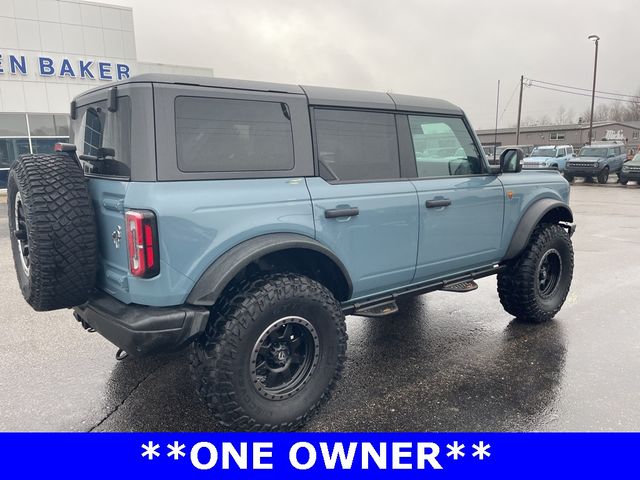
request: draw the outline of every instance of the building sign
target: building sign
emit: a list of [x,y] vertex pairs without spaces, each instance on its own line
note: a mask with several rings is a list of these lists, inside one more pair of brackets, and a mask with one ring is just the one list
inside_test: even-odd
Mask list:
[[72,60],[68,58],[55,59],[47,56],[38,56],[30,59],[24,55],[0,54],[0,78],[5,75],[17,75],[26,76],[34,73],[42,77],[65,77],[92,80],[103,80],[107,81],[128,79],[130,75],[130,68],[128,64],[84,59]]
[[622,129],[617,131],[611,130],[606,130],[605,137],[604,135],[604,140],[620,140],[624,141],[625,139],[624,132]]

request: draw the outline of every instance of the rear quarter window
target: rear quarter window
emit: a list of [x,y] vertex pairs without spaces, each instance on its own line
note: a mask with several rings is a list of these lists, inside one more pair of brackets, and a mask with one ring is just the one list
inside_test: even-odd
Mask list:
[[235,172],[258,171],[287,171],[294,169],[293,137],[289,109],[286,103],[266,101],[262,101],[182,96],[175,99],[176,144],[178,168],[184,172]]
[[[72,134],[71,141],[76,145],[79,157],[86,175],[129,178],[131,170],[131,104],[129,96],[118,97],[118,107],[116,112],[108,111],[106,100],[83,106],[78,109],[77,120],[72,122]],[[113,149],[113,154],[105,155],[105,149]]]

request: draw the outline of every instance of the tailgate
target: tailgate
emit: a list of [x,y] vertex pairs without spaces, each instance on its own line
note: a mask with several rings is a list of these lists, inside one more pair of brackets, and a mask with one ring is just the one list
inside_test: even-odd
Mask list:
[[128,260],[124,216],[124,198],[129,182],[109,179],[89,178],[89,189],[96,215],[98,238],[99,258],[97,286],[125,303],[129,303],[128,272]]

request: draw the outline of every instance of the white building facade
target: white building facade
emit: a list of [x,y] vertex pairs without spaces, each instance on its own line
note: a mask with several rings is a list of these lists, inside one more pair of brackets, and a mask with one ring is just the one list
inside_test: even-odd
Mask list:
[[140,62],[137,58],[132,8],[75,0],[0,0],[0,189],[5,188],[8,169],[19,154],[50,152],[56,142],[69,140],[69,106],[72,98],[84,91],[104,83],[115,81],[140,73],[163,72],[213,76],[213,69]]

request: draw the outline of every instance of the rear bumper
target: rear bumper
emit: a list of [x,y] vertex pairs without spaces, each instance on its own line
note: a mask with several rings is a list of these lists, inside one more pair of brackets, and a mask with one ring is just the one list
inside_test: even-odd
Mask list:
[[186,345],[203,332],[209,317],[209,310],[205,308],[186,305],[171,307],[151,307],[131,304],[127,305],[106,294],[95,294],[87,303],[80,306],[74,307],[74,315],[94,329],[111,342],[131,355],[138,356],[156,352],[177,350]]

